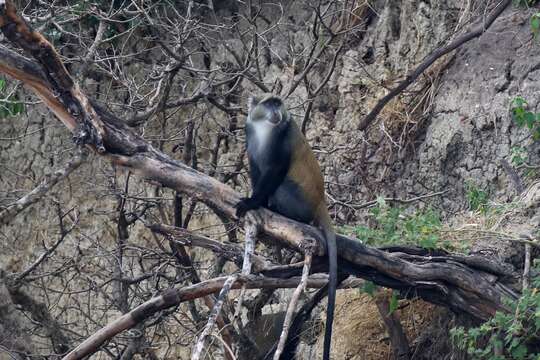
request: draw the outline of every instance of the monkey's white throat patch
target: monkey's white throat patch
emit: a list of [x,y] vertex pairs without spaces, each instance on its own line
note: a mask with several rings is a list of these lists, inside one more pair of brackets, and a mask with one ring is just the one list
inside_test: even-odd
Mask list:
[[252,122],[251,124],[254,131],[255,136],[257,144],[257,150],[262,151],[265,147],[268,142],[271,136],[272,132],[276,125],[273,124],[268,121],[258,121],[256,122]]

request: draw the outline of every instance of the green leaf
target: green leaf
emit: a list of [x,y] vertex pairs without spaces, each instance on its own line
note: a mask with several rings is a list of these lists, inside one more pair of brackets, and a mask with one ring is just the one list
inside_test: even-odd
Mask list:
[[512,356],[516,359],[520,360],[525,359],[526,356],[528,352],[527,347],[522,344],[520,344],[511,351]]
[[398,307],[398,301],[397,296],[395,292],[392,292],[392,295],[390,299],[389,306],[389,314],[392,314]]
[[526,100],[522,97],[520,96],[516,96],[512,101],[511,105],[515,108],[522,108],[528,104]]
[[540,13],[536,13],[538,14],[535,14],[531,17],[530,22],[531,31],[536,39],[540,32]]
[[492,340],[491,340],[494,347],[494,348],[498,349],[502,349],[503,347],[503,342],[499,339],[497,337],[493,337]]
[[371,296],[373,296],[375,291],[377,288],[377,287],[373,282],[369,281],[365,281],[361,288],[360,289],[361,291],[370,295]]
[[531,17],[530,24],[532,29],[536,31],[538,31],[540,28],[540,16],[539,16],[536,14]]
[[421,239],[419,243],[420,246],[427,249],[436,249],[439,237],[433,234]]
[[516,108],[512,110],[512,116],[515,122],[517,123],[518,127],[523,127],[525,124],[524,113],[525,113],[524,109],[520,108]]
[[536,116],[534,113],[530,112],[525,112],[524,115],[524,119],[528,128],[531,129],[535,126],[536,120]]
[[13,114],[16,115],[23,113],[24,109],[24,104],[22,102],[18,102],[14,104],[13,109]]
[[511,161],[514,166],[519,166],[526,162],[527,156],[527,151],[524,147],[518,146],[513,146],[511,149]]

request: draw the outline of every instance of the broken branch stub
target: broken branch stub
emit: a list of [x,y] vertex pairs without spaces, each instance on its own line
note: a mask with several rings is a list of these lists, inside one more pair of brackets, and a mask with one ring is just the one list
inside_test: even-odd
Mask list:
[[0,27],[5,37],[39,62],[54,97],[58,99],[72,118],[76,119],[76,128],[72,130],[74,139],[77,144],[94,146],[98,153],[105,153],[103,141],[105,130],[101,120],[88,99],[71,77],[52,44],[42,35],[31,28],[22,17],[17,14],[17,10],[12,1],[6,1],[4,5],[0,7]]

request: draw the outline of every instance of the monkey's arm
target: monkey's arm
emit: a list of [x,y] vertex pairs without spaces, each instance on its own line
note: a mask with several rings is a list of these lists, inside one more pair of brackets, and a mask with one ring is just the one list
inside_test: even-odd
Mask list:
[[266,206],[268,199],[276,190],[283,181],[287,173],[288,167],[288,161],[282,160],[273,162],[272,166],[266,166],[261,173],[256,183],[253,187],[253,192],[251,197],[243,198],[240,201],[236,206],[236,213],[237,217],[243,217],[247,211],[256,209],[262,206]]

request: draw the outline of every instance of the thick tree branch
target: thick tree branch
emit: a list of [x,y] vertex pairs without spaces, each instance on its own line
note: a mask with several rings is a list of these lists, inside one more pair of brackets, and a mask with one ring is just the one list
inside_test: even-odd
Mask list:
[[40,34],[31,29],[22,17],[17,14],[15,6],[11,1],[5,1],[4,4],[0,3],[0,27],[6,38],[37,60],[43,70],[47,80],[52,86],[55,97],[63,106],[70,116],[77,120],[77,127],[73,137],[80,144],[93,144],[100,153],[105,151],[103,144],[103,136],[105,132],[102,122],[86,96],[80,89],[77,83],[72,79],[53,46]]
[[[199,247],[204,248],[222,256],[228,260],[234,263],[240,268],[242,268],[244,261],[244,249],[239,245],[217,241],[201,235],[195,234],[186,229],[160,224],[155,224],[148,226],[152,231],[171,238],[175,241],[182,245]],[[251,253],[251,263],[256,273],[265,270],[271,266],[272,264],[264,258],[258,255]]]

